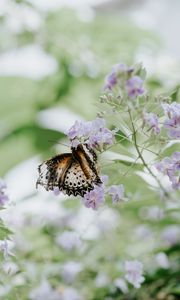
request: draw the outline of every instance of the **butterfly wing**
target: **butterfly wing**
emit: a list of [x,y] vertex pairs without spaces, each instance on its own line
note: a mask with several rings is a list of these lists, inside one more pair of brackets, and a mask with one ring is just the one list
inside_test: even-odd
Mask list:
[[73,160],[71,165],[66,172],[66,174],[64,178],[64,183],[62,188],[65,193],[69,195],[73,195],[75,196],[79,195],[83,197],[85,193],[93,189],[95,184],[97,180],[97,175],[92,172],[91,176],[87,177],[84,172],[80,164],[77,160]]
[[97,185],[102,183],[97,170],[97,157],[94,151],[86,144],[81,144],[76,148],[72,148],[72,153],[66,153],[58,155],[44,162],[40,165],[38,169],[39,173],[39,177],[37,181],[37,185],[39,184],[43,186],[47,191],[52,190],[57,187],[66,194],[75,196],[79,195],[83,196],[86,192],[94,189],[94,185]]
[[86,144],[82,144],[78,145],[77,149],[72,149],[72,153],[75,158],[79,163],[87,179],[91,180],[93,184],[100,184],[102,183],[98,174],[97,159],[97,157],[93,149],[91,148]]
[[64,181],[64,177],[66,173],[67,170],[71,164],[72,160],[72,154],[70,153],[65,153],[56,156],[44,162],[38,167],[39,177],[37,181],[36,186],[41,185],[48,191],[49,190],[53,190],[55,186],[56,187],[59,187],[60,190],[62,190],[62,186]]
[[79,195],[83,196],[86,192],[94,189],[94,185],[97,185],[102,183],[97,170],[97,157],[94,151],[86,144],[81,144],[76,148],[72,148],[72,152],[73,158],[71,165],[66,172],[63,189],[69,195],[73,194],[75,196]]

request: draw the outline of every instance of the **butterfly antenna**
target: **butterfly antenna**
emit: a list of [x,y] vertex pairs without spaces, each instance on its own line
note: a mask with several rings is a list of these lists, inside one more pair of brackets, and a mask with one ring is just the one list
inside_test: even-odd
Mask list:
[[56,141],[57,140],[48,140],[48,142],[53,143],[59,144],[69,148],[70,146],[64,143]]

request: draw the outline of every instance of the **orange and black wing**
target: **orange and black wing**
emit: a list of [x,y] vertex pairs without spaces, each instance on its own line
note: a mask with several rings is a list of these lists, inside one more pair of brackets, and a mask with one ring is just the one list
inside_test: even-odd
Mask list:
[[37,181],[37,185],[39,184],[43,186],[47,191],[52,190],[56,187],[58,187],[60,191],[68,195],[72,195],[76,196],[79,195],[83,196],[87,192],[94,189],[94,186],[102,183],[100,178],[98,174],[97,165],[97,157],[94,151],[86,144],[81,144],[76,148],[72,148],[72,153],[66,153],[58,155],[44,162],[40,165],[38,169],[39,173],[39,177]]
[[56,156],[50,159],[43,162],[38,168],[39,176],[37,181],[36,186],[41,185],[48,191],[49,190],[53,190],[55,186],[56,187],[59,187],[60,191],[62,188],[64,181],[64,177],[73,159],[71,153],[65,153]]

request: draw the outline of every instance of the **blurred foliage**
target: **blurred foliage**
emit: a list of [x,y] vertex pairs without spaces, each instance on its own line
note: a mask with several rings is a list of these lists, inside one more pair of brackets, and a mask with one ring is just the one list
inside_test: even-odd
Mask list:
[[[0,139],[1,144],[0,151],[1,176],[16,164],[21,161],[37,153],[43,154],[43,148],[45,152],[48,146],[39,148],[36,143],[37,137],[37,132],[39,125],[36,125],[38,113],[43,109],[54,107],[60,109],[62,105],[68,107],[69,111],[72,111],[88,119],[95,117],[96,113],[96,109],[95,102],[98,96],[105,74],[108,72],[112,65],[120,61],[132,63],[137,50],[141,44],[154,47],[157,41],[151,33],[138,28],[132,23],[117,17],[113,17],[97,16],[90,22],[82,21],[74,11],[64,9],[42,16],[43,24],[37,32],[30,32],[25,29],[15,34],[10,31],[7,31],[5,19],[0,21],[2,22],[1,41],[4,41],[3,30],[3,25],[6,30],[6,49],[3,42],[0,47],[4,51],[15,47],[20,48],[32,43],[37,44],[56,59],[58,68],[55,74],[46,77],[37,81],[31,79],[18,77],[0,77],[1,104],[0,119],[2,129]],[[47,132],[42,126],[41,131],[41,140],[45,142],[53,138],[55,133]],[[38,127],[27,134],[24,129],[32,125]],[[13,152],[16,147],[16,158]]]

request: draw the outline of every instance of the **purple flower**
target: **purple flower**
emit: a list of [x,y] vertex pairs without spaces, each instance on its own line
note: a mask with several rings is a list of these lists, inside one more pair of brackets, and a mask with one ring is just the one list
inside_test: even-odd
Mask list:
[[124,80],[123,76],[124,77],[126,77],[134,71],[134,68],[130,67],[127,67],[127,65],[122,63],[121,63],[114,66],[113,67],[111,73],[106,76],[104,88],[102,89],[106,90],[110,90],[111,91],[117,84],[118,86],[118,81],[122,83]]
[[97,118],[91,122],[92,126],[92,128],[91,129],[96,132],[99,131],[99,130],[104,128],[106,124],[105,120],[102,118]]
[[121,183],[121,185],[113,185],[108,189],[108,193],[112,196],[112,201],[113,203],[117,203],[123,200],[124,196],[124,187]]
[[89,137],[89,141],[88,143],[91,147],[96,149],[100,151],[101,151],[107,147],[105,146],[112,145],[114,142],[114,134],[110,130],[106,128],[103,128],[99,130],[100,131],[93,134]]
[[144,94],[145,91],[143,87],[143,80],[138,76],[133,76],[133,77],[126,81],[126,89],[129,97],[133,99],[134,99],[138,96]]
[[59,187],[54,187],[53,192],[54,195],[57,196],[61,193],[61,190],[60,192]]
[[104,186],[108,183],[109,177],[108,175],[102,175],[101,178],[101,180]]
[[10,201],[9,200],[9,198],[6,193],[6,189],[7,187],[4,181],[0,178],[0,206],[2,206],[6,204],[6,202]]
[[158,125],[158,118],[156,114],[152,113],[145,113],[144,116],[144,123],[148,125],[152,130],[154,134],[158,134],[160,133],[160,129]]
[[116,73],[114,72],[110,73],[112,74],[107,75],[105,82],[104,90],[112,90],[112,88],[116,85],[117,81]]
[[126,71],[127,66],[123,64],[120,64],[113,66],[111,73],[106,76],[104,88],[102,89],[107,90],[112,90],[113,88],[117,83],[118,75],[118,71],[122,72]]
[[105,126],[105,120],[101,118],[96,118],[96,119],[90,122],[80,122],[76,121],[74,125],[70,128],[67,134],[71,142],[72,147],[76,147],[80,143],[86,143],[91,147],[101,151],[102,150],[108,145],[110,145],[114,143],[114,133],[107,128]]
[[59,235],[56,239],[57,244],[59,245],[66,250],[70,251],[71,250],[79,248],[81,245],[81,241],[77,233],[72,231],[64,231],[63,233]]
[[66,283],[72,283],[78,274],[78,273],[82,271],[82,265],[80,263],[73,261],[69,261],[63,265],[63,268],[61,274]]
[[92,129],[92,122],[75,121],[74,125],[68,130],[68,134],[67,134],[70,140],[72,140],[78,137],[80,138],[83,137],[88,137]]
[[171,226],[167,226],[163,231],[161,236],[164,241],[168,243],[167,244],[171,246],[174,245],[178,244],[180,241],[180,226],[174,225],[169,225]]
[[142,275],[143,270],[143,266],[141,262],[135,260],[133,261],[126,261],[125,263],[125,267],[126,273],[125,277],[129,283],[130,283],[136,288],[140,288],[142,281],[143,283],[145,279]]
[[167,118],[164,122],[164,127],[168,129],[169,130],[168,133],[169,137],[175,139],[179,139],[180,137],[180,104],[175,102],[174,102],[170,104],[163,103],[162,106],[164,110],[165,114]]
[[105,193],[104,188],[99,186],[95,186],[95,188],[89,192],[88,192],[84,195],[83,200],[84,205],[88,208],[92,208],[93,210],[97,210],[99,207],[104,201]]
[[76,121],[75,121],[74,125],[69,129],[68,133],[68,137],[71,139],[73,139],[78,136],[82,134],[81,133],[82,122]]
[[76,138],[72,140],[71,143],[71,147],[76,148],[77,148],[77,147],[80,143],[80,141]]
[[157,169],[159,171],[164,174],[168,176],[172,184],[172,187],[175,189],[179,189],[180,187],[180,152],[175,152],[172,156],[171,158],[167,157],[166,157],[160,162],[155,164],[155,166]]
[[109,177],[106,175],[101,176],[101,178],[102,183],[101,186],[95,186],[94,189],[89,192],[86,193],[82,199],[84,205],[88,208],[93,208],[91,209],[96,210],[102,205],[105,200],[105,195],[106,185],[108,181]]

